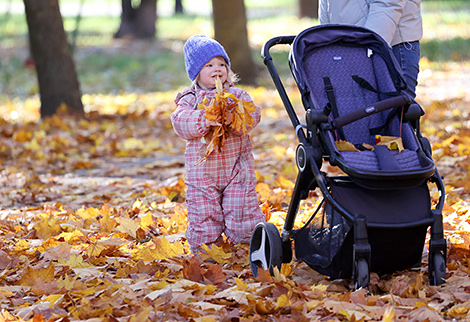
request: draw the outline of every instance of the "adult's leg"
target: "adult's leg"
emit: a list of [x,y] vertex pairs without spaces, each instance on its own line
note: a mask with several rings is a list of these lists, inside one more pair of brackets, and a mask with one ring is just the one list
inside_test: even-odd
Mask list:
[[420,45],[418,40],[413,42],[407,42],[398,44],[392,47],[392,50],[400,65],[404,75],[405,81],[407,84],[407,88],[405,91],[410,97],[415,98],[417,93],[415,92],[418,81],[419,66],[420,54]]

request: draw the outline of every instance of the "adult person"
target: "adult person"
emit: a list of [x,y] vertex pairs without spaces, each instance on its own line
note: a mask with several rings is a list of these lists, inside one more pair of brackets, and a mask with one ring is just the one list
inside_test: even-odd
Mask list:
[[416,89],[419,70],[420,50],[420,46],[419,42],[423,34],[422,22],[420,6],[421,6],[421,0],[320,0],[319,9],[319,20],[320,24],[345,24],[362,26],[374,31],[386,40],[392,48],[393,52],[399,63],[403,72],[408,87],[405,92],[413,98],[416,97]]

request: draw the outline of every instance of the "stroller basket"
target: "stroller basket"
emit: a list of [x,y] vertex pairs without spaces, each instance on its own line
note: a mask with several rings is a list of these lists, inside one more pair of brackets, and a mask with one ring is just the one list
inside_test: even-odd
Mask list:
[[[435,221],[430,210],[430,199],[427,185],[403,189],[383,190],[369,190],[359,186],[352,182],[339,181],[332,183],[330,188],[333,198],[344,207],[355,213],[361,214],[366,217],[368,225],[368,237],[371,248],[370,265],[372,271],[380,273],[390,273],[408,268],[421,263],[422,254],[427,228]],[[334,278],[351,278],[353,270],[353,253],[354,227],[327,203],[324,210],[324,224],[321,228],[311,224],[300,229],[294,231],[295,249],[296,258],[304,261],[312,268],[319,272]]]
[[[291,261],[293,256],[292,241],[295,241],[295,255],[314,269],[332,278],[353,278],[355,288],[368,287],[370,271],[388,273],[413,267],[420,264],[427,232],[430,227],[428,272],[432,285],[444,283],[446,275],[446,242],[443,229],[442,213],[445,197],[444,185],[433,160],[429,141],[421,135],[419,122],[424,110],[404,93],[405,83],[400,69],[388,44],[377,34],[362,27],[339,25],[323,25],[306,29],[296,36],[282,36],[273,38],[266,42],[262,50],[263,58],[293,126],[299,142],[296,153],[296,163],[299,170],[281,235],[275,225],[269,222],[257,224],[253,232],[250,245],[250,262],[253,273],[257,277],[259,267],[274,273],[274,269]],[[278,74],[269,50],[276,45],[291,45],[289,63],[300,92],[305,113],[305,124],[301,124]],[[309,197],[309,192],[318,188],[322,194],[323,215],[320,227],[314,220],[317,211],[302,229],[293,229],[300,202]],[[325,162],[338,167],[344,174],[333,177],[321,169]],[[438,189],[439,199],[431,203],[429,187],[431,183]]]

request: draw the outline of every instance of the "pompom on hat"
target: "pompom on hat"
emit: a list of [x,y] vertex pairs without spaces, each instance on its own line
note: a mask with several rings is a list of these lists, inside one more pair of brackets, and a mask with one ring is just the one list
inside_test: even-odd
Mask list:
[[228,66],[230,67],[230,60],[225,50],[221,44],[215,40],[204,35],[192,35],[186,42],[184,46],[184,53],[185,65],[188,76],[191,81],[194,81],[197,76],[206,63],[210,61],[214,57],[220,56],[224,58]]

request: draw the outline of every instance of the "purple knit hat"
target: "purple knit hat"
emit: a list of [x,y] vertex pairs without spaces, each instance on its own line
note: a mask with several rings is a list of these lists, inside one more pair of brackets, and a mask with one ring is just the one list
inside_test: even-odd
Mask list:
[[215,40],[206,36],[202,35],[196,35],[189,37],[184,46],[184,53],[185,65],[188,76],[191,81],[194,81],[200,71],[205,64],[215,57],[220,56],[224,58],[228,66],[230,67],[230,60],[225,50],[221,44]]

